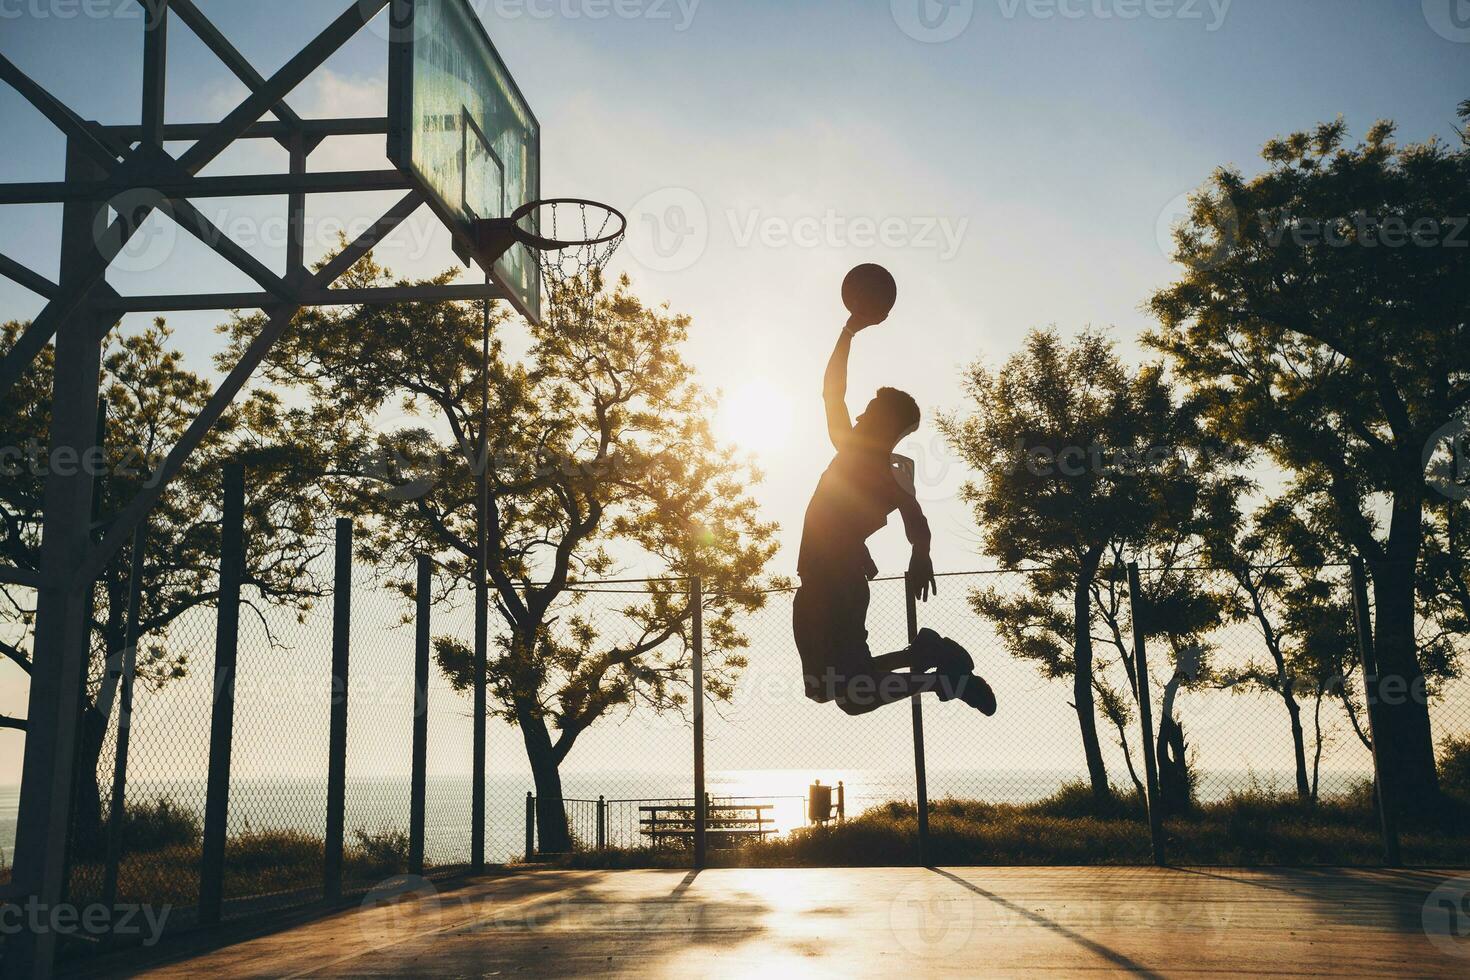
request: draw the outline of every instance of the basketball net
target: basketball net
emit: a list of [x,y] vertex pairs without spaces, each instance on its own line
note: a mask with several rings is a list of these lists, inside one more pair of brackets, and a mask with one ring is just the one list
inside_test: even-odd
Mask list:
[[543,290],[549,304],[551,322],[588,327],[595,316],[597,301],[605,286],[604,269],[625,238],[622,232],[607,238],[621,220],[614,212],[584,203],[552,202],[541,208],[542,235],[553,240],[575,240],[579,243],[542,251],[540,261]]

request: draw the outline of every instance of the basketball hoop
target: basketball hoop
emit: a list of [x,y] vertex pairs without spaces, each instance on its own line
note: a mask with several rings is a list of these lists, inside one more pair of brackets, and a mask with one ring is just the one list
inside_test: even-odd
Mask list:
[[551,309],[577,317],[583,324],[591,319],[597,295],[604,289],[603,270],[624,239],[627,228],[626,216],[611,206],[584,199],[564,198],[532,201],[516,209],[509,218],[482,220],[475,224],[478,257],[488,269],[517,243],[539,253],[542,284]]

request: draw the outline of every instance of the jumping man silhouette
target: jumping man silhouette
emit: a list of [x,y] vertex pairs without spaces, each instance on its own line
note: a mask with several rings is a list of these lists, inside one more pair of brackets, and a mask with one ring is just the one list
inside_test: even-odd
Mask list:
[[821,478],[806,513],[798,563],[801,584],[795,598],[793,619],[796,644],[802,660],[807,697],[821,703],[835,703],[846,713],[858,716],[923,692],[933,692],[943,701],[958,699],[989,716],[997,710],[994,694],[984,680],[973,674],[974,662],[961,645],[926,628],[909,648],[874,657],[867,644],[866,615],[869,602],[869,582],[878,572],[865,543],[897,509],[912,547],[908,584],[920,601],[938,591],[930,556],[930,528],[914,493],[912,462],[892,454],[899,442],[918,428],[921,414],[912,396],[892,388],[881,388],[854,425],[845,402],[849,353],[856,333],[886,320],[892,301],[885,306],[858,305],[837,342],[826,371],[823,391],[829,434],[837,454]]

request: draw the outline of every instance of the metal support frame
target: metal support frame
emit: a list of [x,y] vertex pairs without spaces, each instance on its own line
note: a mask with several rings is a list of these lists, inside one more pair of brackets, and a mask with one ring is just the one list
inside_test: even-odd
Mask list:
[[[66,854],[81,716],[81,692],[90,639],[86,610],[90,589],[81,587],[72,574],[92,548],[89,521],[95,488],[93,478],[79,468],[50,470],[45,483],[43,525],[25,746],[13,872],[15,898],[33,900],[44,908],[54,908],[62,902],[66,880]],[[79,326],[58,337],[55,349],[54,398],[50,434],[52,450],[68,449],[79,458],[96,447],[96,418],[101,351],[96,313],[79,303]],[[63,208],[61,286],[69,291],[96,261],[91,230],[96,209],[79,201]],[[24,931],[8,938],[2,967],[7,976],[50,976],[57,938],[53,931]],[[68,141],[67,174],[86,180],[100,168],[74,141]]]
[[324,895],[329,900],[338,899],[342,893],[345,822],[345,792],[350,670],[351,598],[353,558],[353,521],[347,518],[340,518],[336,521],[329,735],[328,742],[325,853],[323,873]]
[[414,683],[414,712],[412,724],[412,759],[408,871],[413,874],[423,874],[426,813],[426,782],[428,726],[428,689],[430,668],[433,561],[428,555],[420,555],[417,559]]
[[[85,121],[1,54],[0,77],[67,137],[67,186],[50,185],[64,205],[61,282],[56,284],[13,259],[0,255],[0,274],[49,301],[0,361],[0,394],[8,390],[54,338],[56,351],[52,446],[84,453],[96,447],[93,429],[102,341],[120,313],[137,310],[145,298],[158,310],[211,308],[199,297],[118,298],[103,280],[108,268],[151,212],[162,205],[173,220],[259,283],[264,292],[207,298],[238,300],[223,308],[259,307],[268,314],[265,324],[166,459],[154,480],[108,524],[100,544],[89,539],[92,480],[51,473],[46,489],[40,573],[0,568],[3,581],[38,588],[26,742],[12,894],[53,906],[62,895],[64,858],[87,635],[83,602],[90,585],[124,545],[304,306],[476,298],[486,295],[464,291],[327,293],[334,282],[421,205],[422,197],[412,190],[336,258],[314,274],[305,268],[302,232],[306,195],[323,189],[372,190],[405,186],[397,173],[309,174],[306,157],[326,136],[387,133],[386,118],[304,120],[285,102],[287,95],[386,7],[390,0],[356,0],[269,78],[258,74],[190,0],[138,0],[150,15],[146,18],[140,124],[108,127]],[[217,123],[169,124],[165,120],[168,26],[177,16],[250,90],[241,103]],[[211,223],[187,199],[212,194],[287,194],[292,231],[286,274],[279,277]],[[240,178],[201,178],[196,175],[238,139],[274,138],[292,154],[290,174]],[[1,969],[5,976],[50,976],[56,937],[22,934],[9,943]],[[140,193],[142,204],[110,221],[96,194]],[[214,859],[222,852],[222,811],[207,823],[205,850]],[[220,897],[207,878],[201,882],[201,918],[218,911]],[[0,185],[0,202],[43,192],[38,185]],[[165,152],[164,143],[185,140],[194,144],[176,159]]]
[[694,577],[690,586],[690,597],[692,620],[692,708],[693,724],[695,820],[694,829],[694,865],[697,870],[707,867],[707,845],[708,799],[706,791],[704,706],[705,700],[703,661],[703,596],[702,579]]
[[[918,863],[922,867],[930,867],[929,814],[924,729],[921,696],[915,693],[911,699],[916,785]],[[916,581],[906,573],[904,577],[908,642],[912,645],[918,638],[917,602],[915,592]],[[920,673],[919,668],[911,668],[911,672]]]
[[1145,801],[1149,824],[1153,862],[1158,866],[1166,866],[1167,860],[1156,755],[1156,744],[1153,726],[1150,681],[1147,660],[1147,647],[1142,615],[1143,596],[1139,568],[1137,562],[1130,562],[1127,567],[1136,673],[1137,679],[1140,722],[1143,738],[1143,750],[1147,796]]

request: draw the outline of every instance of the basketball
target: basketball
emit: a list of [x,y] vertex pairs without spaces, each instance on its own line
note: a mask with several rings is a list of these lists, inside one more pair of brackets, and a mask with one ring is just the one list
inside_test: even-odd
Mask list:
[[897,297],[897,284],[891,273],[883,266],[869,263],[860,265],[851,270],[845,278],[842,289],[843,302],[850,313],[863,318],[877,321],[885,318],[895,305]]

